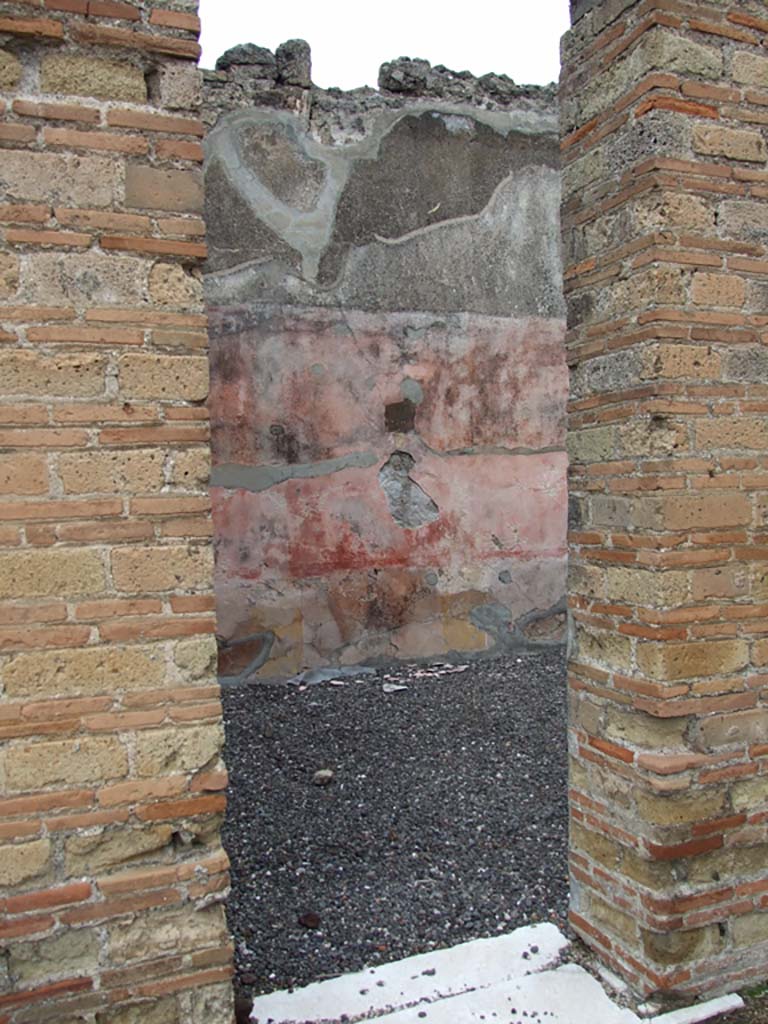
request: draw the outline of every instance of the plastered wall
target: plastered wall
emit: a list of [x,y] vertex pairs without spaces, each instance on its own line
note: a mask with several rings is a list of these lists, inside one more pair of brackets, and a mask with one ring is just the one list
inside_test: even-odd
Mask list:
[[565,550],[565,372],[558,227],[559,181],[555,99],[551,90],[519,88],[497,75],[479,80],[406,59],[382,67],[380,91],[310,90],[309,49],[295,41],[273,53],[250,45],[230,51],[207,78],[206,204],[210,251],[204,280],[211,321],[213,487],[218,621],[223,676],[287,675],[319,665],[483,651],[562,641]]

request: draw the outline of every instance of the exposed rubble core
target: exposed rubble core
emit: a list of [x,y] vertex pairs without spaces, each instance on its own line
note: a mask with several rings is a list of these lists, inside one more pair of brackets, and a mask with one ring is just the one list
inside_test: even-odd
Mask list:
[[221,116],[241,107],[264,106],[291,110],[302,115],[321,136],[341,127],[348,133],[357,125],[359,131],[371,113],[401,108],[417,98],[471,105],[480,109],[503,110],[513,106],[521,110],[528,104],[532,109],[556,102],[557,91],[554,83],[546,87],[517,84],[506,75],[490,73],[479,77],[467,71],[453,71],[441,65],[432,66],[427,60],[402,57],[382,65],[379,72],[377,90],[367,86],[345,91],[337,88],[322,89],[311,82],[311,52],[304,40],[291,40],[278,47],[276,53],[251,43],[238,45],[225,52],[216,62],[216,69],[203,71],[206,96],[204,118],[212,127]]

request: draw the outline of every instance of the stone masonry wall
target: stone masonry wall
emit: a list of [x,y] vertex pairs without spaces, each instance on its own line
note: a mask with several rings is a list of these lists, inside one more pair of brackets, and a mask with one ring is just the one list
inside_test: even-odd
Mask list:
[[206,200],[210,253],[206,266],[206,296],[211,317],[213,467],[217,608],[224,677],[289,674],[320,665],[470,652],[562,640],[565,561],[565,372],[558,216],[559,186],[556,103],[553,90],[519,87],[503,76],[474,77],[406,58],[382,66],[379,90],[325,91],[311,87],[308,46],[295,40],[271,52],[254,45],[236,47],[205,77],[205,115],[212,125],[206,144]]
[[768,355],[768,64],[764,2],[609,1],[573,3],[574,28],[565,41],[561,98],[566,279],[569,309],[571,512],[569,595],[574,625],[570,668],[572,921],[576,930],[641,991],[686,995],[730,989],[768,974],[768,517]]
[[220,708],[216,683],[208,481],[207,342],[199,264],[203,256],[200,94],[195,0],[131,4],[117,0],[30,0],[0,4],[0,496],[0,1022],[79,1021],[101,1024],[231,1022],[230,949],[221,901],[227,892],[227,860],[218,838],[226,775],[220,759]]

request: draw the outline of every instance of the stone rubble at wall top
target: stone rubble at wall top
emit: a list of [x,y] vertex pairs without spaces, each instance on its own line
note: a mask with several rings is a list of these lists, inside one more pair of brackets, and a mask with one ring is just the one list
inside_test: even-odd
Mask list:
[[290,109],[301,115],[319,131],[330,119],[351,125],[362,116],[399,108],[420,99],[475,106],[490,110],[529,109],[555,109],[557,101],[557,86],[519,85],[506,75],[491,73],[478,77],[467,71],[453,71],[441,65],[432,66],[427,60],[401,57],[380,66],[377,89],[366,86],[347,91],[336,88],[323,89],[311,83],[311,55],[309,45],[302,40],[291,40],[279,46],[274,54],[268,49],[249,43],[231,48],[216,61],[216,70],[204,70],[205,118],[212,125],[224,114],[240,107],[262,106]]

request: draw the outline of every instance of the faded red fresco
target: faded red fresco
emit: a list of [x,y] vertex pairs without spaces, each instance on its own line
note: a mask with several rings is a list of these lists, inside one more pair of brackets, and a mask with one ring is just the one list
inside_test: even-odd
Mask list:
[[[408,377],[424,390],[416,412],[416,432],[425,445],[438,453],[483,446],[537,449],[564,446],[567,381],[563,346],[564,326],[561,320],[527,318],[516,320],[472,314],[444,315],[347,313],[319,310],[302,313],[288,312],[216,338],[210,398],[216,462],[255,464],[293,458],[298,462],[327,459],[371,445],[386,451],[384,406],[401,401],[403,381]],[[282,427],[285,433],[275,436],[274,427]]]
[[[476,314],[346,313],[322,310],[265,315],[231,310],[214,325],[211,400],[215,467],[213,496],[217,546],[217,605],[225,674],[237,674],[250,666],[264,675],[286,674],[321,664],[487,650],[504,643],[558,639],[562,622],[565,555],[566,457],[563,448],[566,387],[562,321],[550,319],[508,319]],[[411,527],[397,522],[378,474],[394,452],[407,452],[413,461],[408,477],[434,503],[430,521]]]

